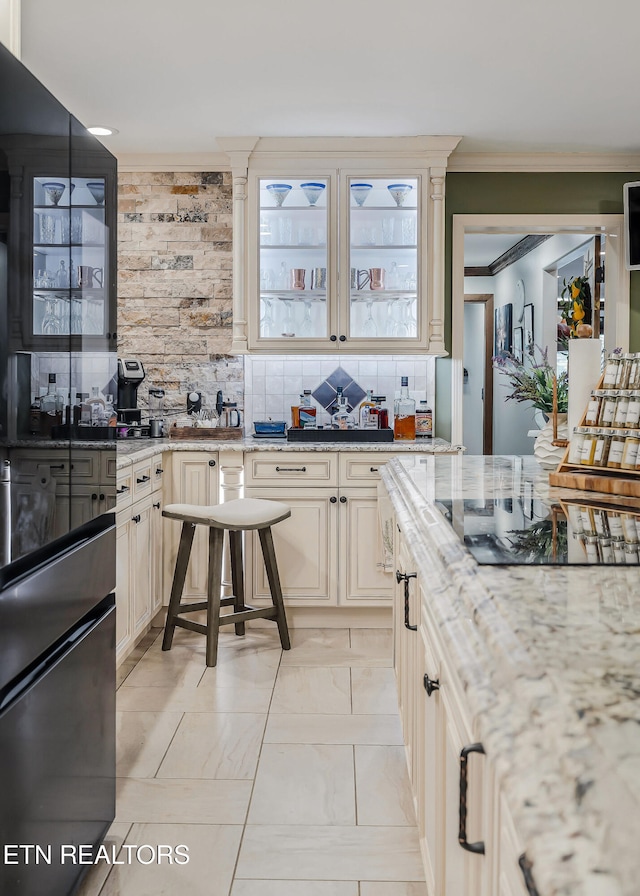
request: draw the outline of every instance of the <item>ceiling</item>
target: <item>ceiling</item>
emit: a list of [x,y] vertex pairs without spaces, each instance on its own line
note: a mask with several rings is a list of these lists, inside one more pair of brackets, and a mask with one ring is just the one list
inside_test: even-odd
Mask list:
[[637,39],[640,32],[640,4],[625,0],[562,0],[539,0],[516,3],[511,0],[394,0],[325,0],[321,3],[297,0],[237,0],[222,2],[198,0],[30,0],[22,3],[22,60],[85,125],[108,124],[121,132],[104,142],[114,154],[215,152],[217,136],[338,136],[461,135],[460,151],[542,151],[635,152],[640,149]]

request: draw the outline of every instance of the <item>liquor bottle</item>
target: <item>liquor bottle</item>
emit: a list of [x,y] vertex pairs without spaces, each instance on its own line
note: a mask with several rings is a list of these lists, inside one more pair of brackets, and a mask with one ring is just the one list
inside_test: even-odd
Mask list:
[[304,390],[303,394],[301,397],[301,404],[299,408],[299,424],[302,428],[311,429],[317,429],[317,422],[316,417],[317,411],[316,407],[312,404],[311,397],[311,390]]
[[419,402],[416,414],[416,437],[432,438],[433,432],[433,424],[432,411],[425,399]]
[[100,395],[99,387],[93,386],[91,390],[91,397],[88,402],[91,408],[91,425],[94,426],[105,425],[105,404],[104,400]]
[[62,423],[62,412],[63,400],[62,403],[56,388],[56,374],[51,372],[48,376],[48,390],[41,400],[40,405],[41,412],[40,417],[40,431],[42,435],[50,435],[52,428]]
[[40,403],[41,401],[40,396],[34,396],[33,402],[31,403],[29,417],[29,434],[36,435],[40,434],[41,428],[41,408]]
[[375,413],[377,420],[376,424],[378,429],[389,429],[389,424],[388,409],[381,404],[386,401],[386,396],[374,396],[373,398],[375,405],[372,414]]
[[372,419],[371,412],[375,406],[372,395],[372,390],[367,390],[365,399],[361,403],[359,411],[359,424],[361,429],[377,428],[378,419]]
[[337,387],[336,410],[331,418],[331,429],[352,429],[356,428],[355,420],[352,414],[348,410],[347,398],[343,395],[342,387]]
[[408,386],[408,377],[401,377],[401,389],[400,396],[394,400],[394,440],[415,440],[416,434],[416,405],[415,400],[410,397]]

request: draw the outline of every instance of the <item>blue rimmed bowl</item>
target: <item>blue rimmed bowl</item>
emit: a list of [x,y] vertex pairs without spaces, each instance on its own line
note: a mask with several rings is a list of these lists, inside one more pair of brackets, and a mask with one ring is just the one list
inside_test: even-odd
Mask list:
[[387,187],[396,204],[398,207],[402,207],[407,196],[413,188],[411,184],[392,184]]
[[290,184],[267,184],[266,189],[274,200],[277,206],[281,207],[292,188]]
[[367,198],[372,188],[372,184],[364,183],[352,183],[350,187],[352,196],[358,207],[362,207]]
[[310,183],[301,183],[301,188],[308,201],[310,206],[314,206],[325,189],[325,185],[320,183]]

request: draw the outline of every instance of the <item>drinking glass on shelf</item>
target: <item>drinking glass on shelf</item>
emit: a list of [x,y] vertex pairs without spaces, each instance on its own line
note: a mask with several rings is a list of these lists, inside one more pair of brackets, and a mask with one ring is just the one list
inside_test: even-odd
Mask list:
[[285,316],[283,326],[282,336],[291,337],[295,337],[295,324],[293,316],[293,309],[291,301],[285,301]]
[[60,218],[60,242],[63,244],[68,244],[70,239],[70,218],[68,214],[63,214]]
[[384,245],[394,245],[395,226],[396,220],[392,217],[387,217],[382,219],[382,241]]
[[279,218],[278,223],[278,229],[279,245],[292,245],[293,239],[293,219],[289,216]]
[[404,215],[401,223],[402,243],[404,245],[414,245],[416,242],[416,221],[414,215]]
[[71,220],[71,242],[75,244],[81,244],[83,241],[83,229],[82,212],[78,213],[73,213]]
[[77,298],[72,298],[71,303],[71,314],[70,318],[71,334],[82,334],[83,330],[82,303],[81,299]]
[[60,314],[60,304],[57,297],[49,296],[45,298],[45,310],[42,322],[42,335],[58,335],[62,333],[62,324]]
[[260,286],[261,290],[270,290],[274,288],[274,274],[272,269],[260,269]]
[[51,244],[55,243],[56,216],[49,214],[41,214],[39,218],[40,242],[46,244]]
[[275,327],[273,317],[273,303],[272,299],[261,297],[261,304],[263,312],[260,322],[260,335],[267,338],[275,336]]
[[373,303],[372,299],[369,299],[366,304],[367,312],[367,317],[364,322],[362,330],[363,336],[369,338],[376,337],[378,332],[377,327],[372,312]]

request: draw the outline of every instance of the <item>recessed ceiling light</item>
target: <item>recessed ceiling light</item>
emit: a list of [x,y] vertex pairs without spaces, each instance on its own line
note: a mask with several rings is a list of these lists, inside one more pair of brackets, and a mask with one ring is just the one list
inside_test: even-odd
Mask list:
[[87,130],[88,132],[96,136],[109,136],[114,135],[120,133],[117,129],[109,127],[102,126],[88,127]]

